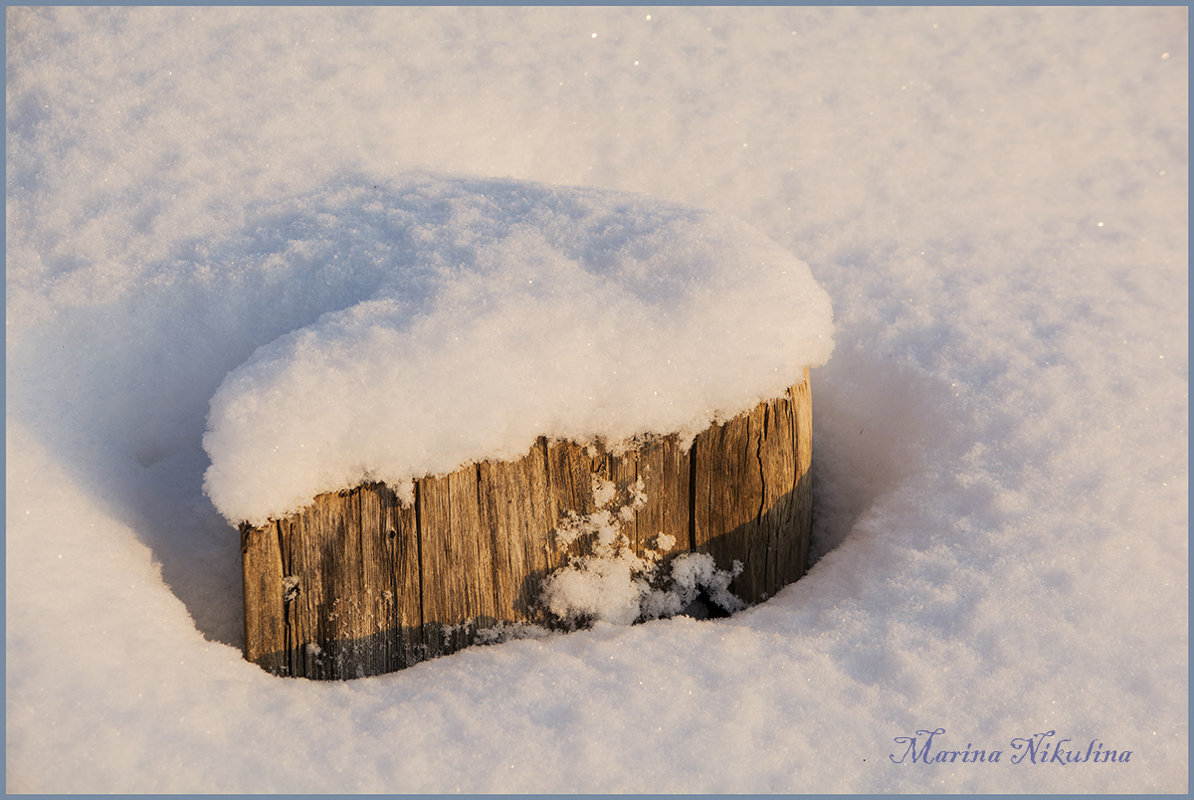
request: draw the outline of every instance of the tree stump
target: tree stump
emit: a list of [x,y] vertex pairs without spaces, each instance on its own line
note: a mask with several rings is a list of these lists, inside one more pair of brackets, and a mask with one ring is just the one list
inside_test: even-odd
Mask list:
[[537,601],[545,578],[584,550],[584,542],[564,543],[552,533],[577,515],[594,514],[608,497],[597,497],[594,481],[640,499],[623,518],[622,533],[637,556],[653,550],[666,559],[685,552],[709,553],[721,569],[742,563],[729,589],[749,605],[767,598],[806,571],[811,529],[811,405],[807,368],[802,379],[782,396],[699,433],[686,451],[674,436],[645,438],[633,449],[613,453],[602,444],[538,440],[526,456],[514,462],[483,462],[414,482],[414,503],[403,503],[389,486],[377,483],[320,495],[299,512],[256,528],[242,523],[246,658],[274,674],[321,679],[345,679],[389,672],[470,646],[487,630],[503,624],[551,622]]

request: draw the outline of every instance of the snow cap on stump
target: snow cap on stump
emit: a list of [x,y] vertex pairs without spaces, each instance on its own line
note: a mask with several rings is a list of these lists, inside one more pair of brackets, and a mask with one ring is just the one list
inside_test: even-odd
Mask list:
[[[259,524],[294,511],[322,492],[380,480],[400,492],[421,476],[449,473],[465,463],[521,458],[540,436],[578,441],[601,438],[614,443],[643,433],[678,434],[683,439],[786,390],[807,366],[823,365],[832,351],[831,303],[805,264],[768,237],[737,219],[626,193],[508,181],[466,181],[425,178],[403,188],[342,203],[340,224],[353,238],[353,257],[371,260],[367,272],[380,276],[367,295],[261,347],[224,379],[212,400],[204,446],[211,459],[204,489],[229,521]],[[385,216],[386,225],[359,225],[353,202],[369,207],[367,219]]]

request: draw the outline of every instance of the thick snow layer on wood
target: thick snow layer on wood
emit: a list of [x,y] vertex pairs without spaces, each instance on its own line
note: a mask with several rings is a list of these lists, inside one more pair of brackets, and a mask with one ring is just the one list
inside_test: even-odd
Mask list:
[[[335,282],[369,275],[377,288],[363,297],[257,349],[249,359],[229,374],[213,397],[204,445],[212,460],[204,485],[213,502],[229,520],[258,522],[297,509],[318,493],[380,479],[399,490],[423,475],[446,473],[475,460],[522,457],[538,436],[583,440],[599,437],[615,442],[643,433],[694,435],[709,424],[782,393],[804,367],[822,365],[831,354],[833,329],[830,301],[804,262],[740,220],[619,192],[516,182],[418,178],[408,184],[352,189],[311,234],[310,250],[320,249],[330,230],[345,246],[320,250]],[[269,270],[277,253],[252,258],[245,269]],[[302,251],[302,242],[290,241],[287,252]]]

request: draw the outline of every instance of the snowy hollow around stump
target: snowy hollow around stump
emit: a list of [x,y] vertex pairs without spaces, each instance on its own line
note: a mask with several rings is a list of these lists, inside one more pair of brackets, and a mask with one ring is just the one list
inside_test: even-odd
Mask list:
[[362,287],[350,303],[257,349],[225,378],[213,397],[203,444],[211,460],[204,489],[227,520],[257,524],[295,511],[320,493],[371,481],[385,482],[402,495],[418,477],[447,473],[467,463],[523,457],[537,438],[622,442],[646,433],[690,438],[711,424],[782,393],[804,367],[824,364],[833,348],[831,303],[806,264],[742,220],[627,193],[509,181],[418,177],[398,186],[360,185],[342,189],[336,212],[324,212],[303,230],[289,230],[282,251],[262,255],[256,269],[270,269],[269,259],[326,259],[326,279]]

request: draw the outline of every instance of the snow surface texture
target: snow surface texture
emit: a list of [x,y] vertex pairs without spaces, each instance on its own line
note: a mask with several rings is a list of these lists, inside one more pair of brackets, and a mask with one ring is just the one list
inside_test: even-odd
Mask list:
[[[1187,11],[1183,8],[537,8],[236,9],[226,8],[7,9],[7,788],[11,791],[225,791],[1184,792],[1187,788],[1187,289]],[[319,198],[392,186],[411,170],[638,192],[744,220],[808,263],[834,304],[835,353],[813,376],[816,563],[808,575],[767,602],[719,621],[675,618],[478,647],[394,674],[333,685],[273,678],[240,658],[240,568],[235,533],[203,494],[205,414],[220,381],[264,344],[373,293],[367,274],[354,287],[320,252],[352,253],[350,240],[268,271],[264,255],[318,239]],[[1011,764],[1011,740],[1053,730],[1084,752],[1089,741],[1132,752],[1129,763]],[[939,726],[938,749],[1002,749],[1000,763],[893,764],[902,737]],[[231,270],[260,254],[262,269]],[[347,235],[333,218],[322,236]]]
[[[642,433],[679,434],[688,441],[704,428],[782,394],[807,367],[824,364],[833,348],[831,303],[804,263],[741,222],[624,193],[507,182],[422,179],[394,188],[359,181],[295,201],[283,246],[255,251],[214,265],[171,261],[153,270],[193,285],[192,298],[222,290],[233,275],[265,273],[295,281],[317,269],[326,281],[367,288],[369,293],[262,347],[226,377],[214,396],[204,445],[212,460],[204,485],[216,508],[235,524],[245,519],[257,525],[296,510],[318,494],[379,479],[412,499],[411,481],[480,461],[524,457],[538,436],[583,441],[603,437],[615,445]],[[245,317],[276,314],[268,299]],[[213,323],[193,316],[190,324],[207,332]]]

